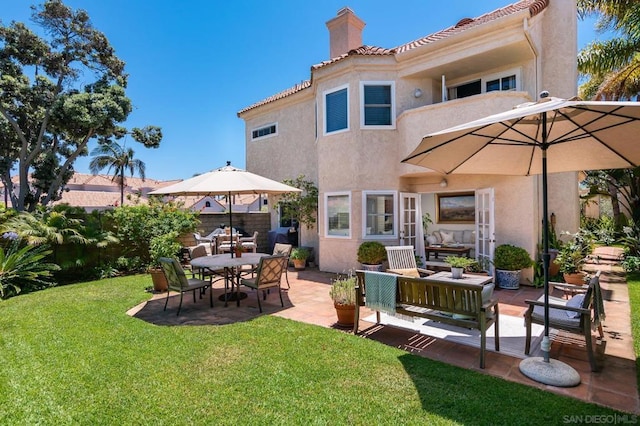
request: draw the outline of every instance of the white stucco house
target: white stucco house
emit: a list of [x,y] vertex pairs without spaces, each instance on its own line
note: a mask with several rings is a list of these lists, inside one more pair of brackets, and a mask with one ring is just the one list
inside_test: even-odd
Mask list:
[[[491,255],[496,244],[509,243],[525,247],[534,257],[541,237],[541,182],[539,176],[458,175],[445,177],[429,170],[400,162],[418,145],[424,135],[536,100],[543,89],[558,97],[570,98],[577,93],[577,14],[575,1],[553,0],[523,0],[474,18],[464,19],[443,30],[390,49],[362,44],[363,23],[350,8],[343,8],[328,22],[330,58],[312,66],[310,79],[245,108],[237,113],[245,122],[247,170],[278,180],[304,175],[319,186],[318,226],[311,230],[301,229],[302,243],[316,248],[316,261],[322,271],[343,272],[357,267],[356,250],[363,241],[375,240],[387,245],[411,244],[423,255],[426,237],[421,218],[427,212],[433,222],[429,225],[428,234],[436,230],[467,231],[465,243],[473,245],[475,254]],[[575,231],[579,225],[579,198],[576,172],[550,175],[549,205],[556,218],[556,230]],[[446,209],[458,201],[466,202],[467,211],[458,218]]]

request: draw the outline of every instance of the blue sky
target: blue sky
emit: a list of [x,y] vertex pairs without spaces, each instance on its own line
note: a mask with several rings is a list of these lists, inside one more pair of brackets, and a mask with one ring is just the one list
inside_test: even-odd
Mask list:
[[[223,166],[228,159],[236,167],[245,168],[244,123],[236,114],[241,109],[310,78],[310,66],[329,58],[329,35],[324,22],[334,17],[340,8],[348,5],[366,24],[363,33],[363,43],[391,48],[448,27],[465,17],[475,17],[512,3],[516,0],[450,0],[443,2],[432,0],[324,0],[320,2],[305,2],[297,0],[236,0],[232,1],[208,0],[158,1],[142,0],[63,0],[67,6],[87,11],[95,27],[106,35],[130,75],[127,93],[135,108],[125,126],[159,125],[163,130],[164,137],[160,149],[150,150],[130,140],[127,144],[135,149],[137,157],[146,163],[146,176],[155,180],[182,179]],[[32,29],[37,29],[30,20],[30,5],[43,2],[26,0],[0,0],[0,19],[5,26],[12,20],[24,22]],[[593,30],[593,20],[579,22],[578,48],[597,38]],[[88,157],[75,163],[79,172],[88,173]]]

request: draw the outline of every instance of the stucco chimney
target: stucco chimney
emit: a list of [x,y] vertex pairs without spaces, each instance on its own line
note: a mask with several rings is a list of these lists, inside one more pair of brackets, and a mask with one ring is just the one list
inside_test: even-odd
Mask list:
[[351,50],[362,46],[362,30],[366,24],[359,18],[355,14],[350,8],[345,7],[337,11],[337,16],[326,22],[330,35],[330,58],[334,58],[343,54]]

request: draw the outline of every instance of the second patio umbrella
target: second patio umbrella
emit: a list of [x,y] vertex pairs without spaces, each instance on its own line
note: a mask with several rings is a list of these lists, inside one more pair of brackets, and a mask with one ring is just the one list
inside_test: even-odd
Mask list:
[[640,144],[637,139],[640,134],[640,104],[633,102],[602,102],[571,100],[549,97],[547,92],[543,92],[539,102],[525,104],[508,111],[467,123],[425,136],[413,152],[402,161],[408,163],[422,166],[446,174],[461,174],[542,175],[543,213],[543,244],[545,323],[542,350],[544,355],[542,359],[531,358],[523,361],[520,367],[524,374],[538,381],[559,386],[575,386],[581,381],[570,367],[549,358],[549,273],[547,173],[558,172],[636,167],[640,164]]
[[[232,220],[232,207],[231,196],[238,194],[279,194],[302,191],[299,189],[232,166],[228,161],[226,166],[214,170],[185,180],[172,185],[155,190],[148,194],[153,195],[196,196],[207,196],[224,195],[228,197],[230,228],[233,229]],[[230,254],[233,256],[233,249]]]

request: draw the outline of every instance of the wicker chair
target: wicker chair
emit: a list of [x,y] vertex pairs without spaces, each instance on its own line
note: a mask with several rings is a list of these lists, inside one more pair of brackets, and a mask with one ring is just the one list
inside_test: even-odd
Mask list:
[[414,246],[386,246],[387,258],[389,265],[387,271],[401,275],[416,277],[424,277],[432,274],[435,272],[422,268],[418,268],[415,257]]

